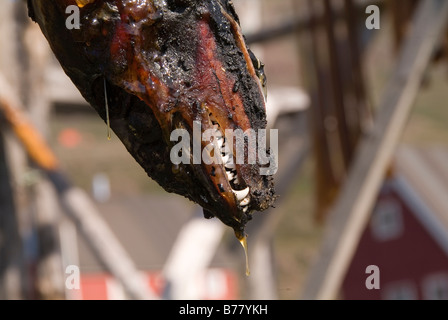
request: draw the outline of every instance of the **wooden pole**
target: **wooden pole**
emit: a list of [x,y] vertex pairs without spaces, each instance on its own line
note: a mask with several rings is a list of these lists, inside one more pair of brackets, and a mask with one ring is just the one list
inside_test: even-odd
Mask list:
[[335,117],[337,121],[337,134],[339,139],[340,147],[343,163],[343,171],[347,170],[351,161],[353,152],[353,147],[352,137],[348,131],[348,126],[346,117],[342,73],[338,49],[337,46],[338,41],[336,32],[337,24],[331,0],[323,0],[324,6],[324,24],[327,38],[329,67],[331,84],[332,103],[330,104],[334,110]]
[[[29,189],[22,181],[27,169],[27,161],[25,153],[8,128],[0,124],[1,150],[0,170],[2,174],[0,181],[0,221],[0,252],[0,296],[9,299],[20,299],[33,297],[33,280],[27,264],[27,258],[24,254],[24,236],[30,223],[28,213],[30,197],[28,193]],[[24,79],[20,62],[18,57],[20,52],[20,40],[18,36],[19,24],[17,17],[20,5],[18,1],[2,1],[0,13],[0,71],[12,86],[10,93],[19,97]]]
[[[33,229],[36,252],[29,263],[32,265],[33,275],[33,290],[35,299],[65,299],[65,274],[63,270],[59,233],[58,231],[61,214],[61,209],[58,205],[58,200],[55,192],[45,176],[37,174],[28,185],[30,200],[28,215],[31,222],[29,226]],[[46,72],[50,59],[50,49],[38,26],[29,19],[25,2],[18,2],[16,11],[17,31],[17,59],[20,66],[21,82],[19,89],[21,101],[26,109],[33,124],[40,133],[45,136],[50,126],[48,125],[50,109],[50,103],[46,90]]]
[[156,297],[148,288],[144,279],[138,271],[127,253],[94,206],[88,197],[81,189],[73,187],[59,169],[57,159],[40,134],[27,119],[21,111],[22,107],[19,101],[9,93],[13,92],[5,80],[0,74],[0,112],[8,122],[33,161],[39,168],[45,172],[59,194],[62,205],[87,241],[94,253],[103,264],[121,283],[131,299],[155,299]]
[[313,268],[304,291],[303,299],[336,299],[347,269],[369,217],[370,212],[407,120],[408,116],[433,52],[446,26],[448,19],[448,1],[432,0],[423,0],[420,5],[414,18],[411,30],[406,40],[395,71],[385,92],[373,128],[363,139],[358,153],[355,158],[347,180],[342,190],[339,198],[329,217],[328,228],[317,262]]
[[0,300],[11,299],[18,299],[22,298],[22,288],[20,279],[22,271],[21,260],[22,245],[17,218],[14,200],[13,189],[11,185],[11,178],[9,173],[9,169],[6,152],[7,148],[4,139],[3,132],[0,131],[0,240]]
[[310,16],[308,29],[309,29],[306,55],[305,60],[311,62],[306,64],[307,70],[306,74],[310,77],[308,84],[311,93],[310,126],[312,145],[312,150],[316,168],[320,168],[315,173],[316,178],[315,187],[315,197],[316,201],[315,216],[315,221],[322,222],[327,215],[328,210],[338,193],[341,176],[339,166],[336,165],[342,157],[339,152],[332,152],[335,141],[333,131],[329,131],[326,125],[327,120],[335,114],[331,108],[332,102],[327,92],[332,92],[331,83],[326,60],[322,53],[321,48],[326,47],[322,40],[323,38],[323,28],[319,26],[319,22],[317,18],[318,12],[317,2],[312,0],[308,0],[307,4]]
[[359,27],[361,19],[356,8],[354,0],[344,0],[345,4],[346,24],[347,28],[350,56],[350,61],[352,70],[351,75],[351,80],[349,85],[353,90],[356,103],[356,107],[357,117],[358,121],[356,127],[354,143],[355,144],[350,147],[355,148],[359,141],[359,139],[366,127],[371,124],[372,114],[370,108],[368,96],[366,90],[365,79],[362,61],[362,52],[360,44],[360,33]]

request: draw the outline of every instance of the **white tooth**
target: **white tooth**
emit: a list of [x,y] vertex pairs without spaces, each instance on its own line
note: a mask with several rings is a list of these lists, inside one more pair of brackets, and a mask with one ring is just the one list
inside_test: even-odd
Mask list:
[[250,199],[251,198],[247,197],[243,199],[240,203],[241,206],[246,206],[250,203]]
[[216,143],[219,149],[221,149],[223,145],[223,140],[221,139],[216,139]]
[[249,187],[248,187],[243,190],[239,190],[237,191],[233,190],[233,191],[235,194],[238,201],[240,201],[244,199],[249,193]]
[[234,177],[233,173],[226,171],[226,174],[229,181],[231,181],[235,178]]
[[229,163],[225,163],[225,167],[229,168],[230,169],[236,169],[236,167],[234,163],[227,162]]
[[228,149],[228,146],[224,143],[222,148],[221,150],[222,152],[227,154],[231,154],[231,151],[229,147]]
[[243,210],[244,213],[246,213],[248,209],[248,207],[244,207]]
[[226,156],[222,156],[222,161],[225,165],[227,163],[229,159],[229,155],[224,155]]
[[238,185],[239,184],[239,180],[237,175],[236,175],[233,182],[235,182],[233,183]]

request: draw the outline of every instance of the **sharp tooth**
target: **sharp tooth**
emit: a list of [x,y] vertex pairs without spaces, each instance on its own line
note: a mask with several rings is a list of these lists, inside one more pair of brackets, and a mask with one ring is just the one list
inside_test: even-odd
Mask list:
[[246,213],[248,209],[247,205],[246,207],[243,208],[243,212]]
[[234,177],[233,173],[226,171],[226,174],[229,181],[231,181],[235,178]]
[[249,187],[247,187],[247,188],[243,190],[239,190],[237,191],[233,190],[233,191],[235,194],[238,201],[240,201],[244,199],[248,195],[250,190],[249,191]]
[[236,165],[232,162],[226,162],[225,165],[225,167],[232,169],[236,169]]
[[237,175],[235,175],[234,182],[233,180],[234,184],[239,184],[239,180]]
[[225,164],[228,162],[230,157],[228,156],[230,155],[225,155],[227,156],[222,156],[222,162]]
[[250,203],[250,199],[251,198],[247,197],[243,199],[240,203],[241,206],[246,206]]
[[230,149],[224,141],[223,145],[222,150],[223,153],[232,154],[231,150]]
[[221,139],[216,139],[216,143],[219,149],[221,149],[223,145],[223,140]]

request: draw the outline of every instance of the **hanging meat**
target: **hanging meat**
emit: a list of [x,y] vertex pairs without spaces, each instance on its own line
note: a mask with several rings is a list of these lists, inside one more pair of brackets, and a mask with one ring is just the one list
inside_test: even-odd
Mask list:
[[[239,240],[244,239],[244,229],[253,212],[264,210],[273,205],[275,199],[272,175],[259,174],[263,166],[257,157],[255,163],[248,162],[247,135],[245,139],[246,149],[244,163],[237,163],[232,148],[237,143],[226,136],[226,129],[256,132],[267,127],[264,96],[265,79],[262,64],[246,46],[232,1],[221,0],[28,0],[29,14],[39,25],[62,67],[84,97],[116,134],[146,173],[167,191],[182,195],[202,206],[206,218],[216,217],[233,229]],[[201,151],[211,144],[220,148],[218,155],[211,153],[217,161],[210,163],[206,161],[174,163],[170,157],[173,148],[180,141],[172,139],[172,133],[179,129],[189,133],[192,138],[188,150],[184,150],[191,161],[193,157],[195,125],[199,125],[201,134],[211,130],[213,136],[207,141],[200,140],[199,146]],[[78,9],[79,27],[67,28],[67,18]]]

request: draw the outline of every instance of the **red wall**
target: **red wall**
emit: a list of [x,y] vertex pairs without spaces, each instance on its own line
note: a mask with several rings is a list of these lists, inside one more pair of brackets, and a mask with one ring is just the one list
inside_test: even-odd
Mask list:
[[[395,191],[391,190],[381,194],[379,198],[383,199],[392,197],[396,199],[402,208],[404,232],[399,238],[382,242],[377,240],[372,233],[370,222],[365,230],[344,281],[341,294],[341,299],[382,299],[389,283],[400,281],[411,282],[417,289],[418,299],[422,299],[422,279],[427,275],[438,272],[448,272],[448,258],[424,227],[411,212],[409,206],[405,204]],[[368,290],[365,285],[366,278],[370,275],[365,273],[368,265],[377,265],[380,270],[380,290]]]

